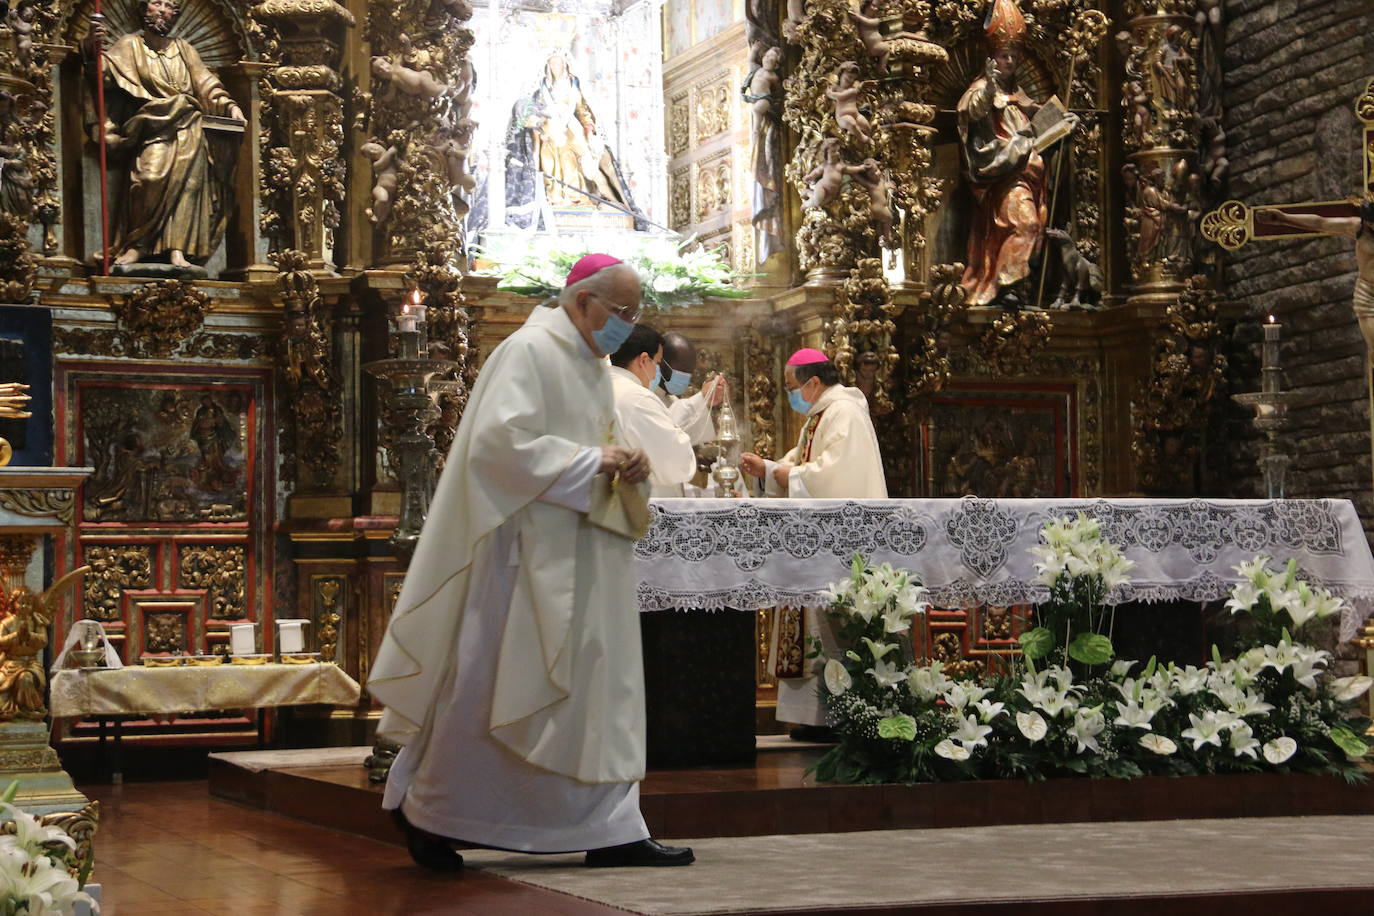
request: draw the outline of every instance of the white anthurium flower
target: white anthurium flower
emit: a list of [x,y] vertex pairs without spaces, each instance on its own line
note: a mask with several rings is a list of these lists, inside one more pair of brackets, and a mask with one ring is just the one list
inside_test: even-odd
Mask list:
[[1229,741],[1229,746],[1235,757],[1246,756],[1257,760],[1256,750],[1260,747],[1260,742],[1254,739],[1252,730],[1248,724],[1242,722],[1234,727],[1231,731]]
[[963,761],[970,759],[971,753],[968,748],[949,739],[945,739],[934,746],[934,751],[938,756],[955,761]]
[[977,747],[988,746],[986,736],[992,732],[991,726],[979,723],[974,716],[970,715],[958,718],[959,725],[950,738],[957,741],[970,751]]
[[1263,593],[1250,582],[1243,582],[1237,584],[1232,591],[1231,597],[1226,601],[1225,606],[1233,614],[1243,611],[1251,611]]
[[993,702],[983,699],[979,699],[972,704],[976,709],[981,722],[985,724],[990,722],[1005,712],[1005,704],[1001,702]]
[[1220,734],[1221,729],[1213,714],[1209,712],[1200,717],[1189,712],[1191,727],[1181,732],[1181,737],[1193,742],[1193,750],[1198,752],[1204,744],[1209,744],[1219,747],[1223,746]]
[[1088,749],[1099,753],[1101,749],[1095,737],[1106,729],[1106,722],[1099,708],[1081,708],[1076,711],[1073,722],[1068,731],[1077,744],[1076,752],[1081,753]]
[[899,648],[898,644],[892,643],[878,643],[867,637],[861,637],[875,661],[881,661],[886,655]]
[[1015,718],[1018,729],[1022,735],[1028,739],[1032,744],[1044,738],[1048,731],[1048,725],[1045,719],[1036,712],[1021,712],[1016,714]]
[[1254,691],[1247,690],[1239,698],[1237,702],[1228,704],[1231,712],[1239,716],[1265,715],[1273,711],[1274,706],[1264,701],[1263,695]]
[[875,667],[866,668],[866,673],[870,674],[879,685],[884,688],[893,688],[898,686],[907,678],[907,672],[896,667],[892,662],[882,660],[875,663]]
[[1166,756],[1174,754],[1178,749],[1177,744],[1168,737],[1151,732],[1141,736],[1138,742],[1141,746],[1160,756]]
[[824,670],[824,679],[827,690],[834,696],[841,696],[852,687],[852,677],[842,663],[836,659],[831,659],[826,662]]
[[1331,684],[1333,694],[1338,701],[1352,701],[1367,692],[1374,684],[1374,680],[1366,676],[1353,676],[1334,679]]
[[1171,668],[1173,689],[1180,695],[1187,696],[1194,694],[1205,688],[1209,672],[1207,668],[1199,669],[1191,665],[1181,669]]
[[1282,764],[1292,757],[1298,748],[1297,742],[1293,738],[1286,736],[1281,736],[1266,743],[1263,747],[1263,754],[1267,762],[1275,765]]
[[1109,670],[1110,676],[1116,678],[1125,678],[1133,666],[1137,664],[1137,661],[1131,660],[1120,659],[1113,662]]
[[1152,719],[1156,711],[1141,707],[1135,701],[1115,703],[1118,714],[1114,720],[1113,724],[1127,727],[1143,729],[1148,731],[1152,729]]

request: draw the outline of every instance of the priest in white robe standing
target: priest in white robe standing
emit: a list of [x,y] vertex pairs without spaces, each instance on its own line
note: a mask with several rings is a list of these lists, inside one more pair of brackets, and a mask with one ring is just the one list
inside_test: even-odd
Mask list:
[[[805,347],[792,355],[784,368],[784,380],[790,404],[795,411],[806,416],[797,445],[777,462],[749,453],[740,456],[743,472],[760,480],[768,497],[882,499],[888,496],[878,441],[864,394],[856,388],[840,385],[837,369],[822,351]],[[803,726],[793,737],[808,737],[811,728],[827,725],[814,673],[808,669],[804,651],[779,651],[781,611],[775,615],[771,644],[772,667],[778,678],[777,720]],[[821,637],[828,655],[839,652],[823,608],[806,608],[803,615],[805,635]]]
[[709,383],[694,395],[685,396],[697,367],[697,350],[684,334],[670,331],[663,335],[663,350],[660,375],[655,387],[658,396],[675,424],[689,435],[692,446],[701,445],[715,439],[715,431],[711,416],[711,408],[719,406],[728,394],[724,378],[718,375],[714,376],[717,385],[712,389]]
[[640,315],[640,282],[634,270],[608,255],[589,255],[576,262],[554,307],[537,307],[525,324],[491,353],[474,386],[402,590],[366,687],[386,708],[377,734],[403,745],[390,771],[382,806],[394,812],[416,862],[434,870],[457,871],[463,863],[449,841],[534,853],[586,851],[587,866],[686,865],[694,860],[690,849],[665,847],[651,840],[639,807],[638,783],[645,770],[644,685],[630,538],[591,522],[594,496],[616,490],[595,486],[599,478],[627,488],[648,480],[647,456],[625,446],[619,434],[605,357],[620,347]]

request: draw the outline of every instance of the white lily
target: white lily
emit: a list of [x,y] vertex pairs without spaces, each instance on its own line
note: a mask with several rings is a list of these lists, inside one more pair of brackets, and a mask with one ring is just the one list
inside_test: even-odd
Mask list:
[[952,709],[962,714],[966,705],[980,701],[990,692],[990,688],[986,688],[965,682],[956,682],[950,686],[944,695],[945,700]]
[[1242,563],[1233,568],[1236,573],[1257,589],[1263,589],[1269,585],[1271,573],[1266,567],[1271,558],[1266,555],[1260,555],[1251,561]]
[[1263,747],[1263,753],[1265,758],[1269,763],[1277,765],[1285,762],[1294,755],[1298,747],[1297,743],[1293,738],[1286,736],[1281,736],[1266,743]]
[[1101,749],[1095,737],[1106,729],[1106,721],[1098,708],[1081,708],[1076,711],[1073,724],[1069,728],[1069,735],[1074,738],[1077,745],[1076,752],[1081,753],[1087,749],[1098,753]]
[[866,673],[870,674],[879,685],[884,688],[893,688],[899,686],[908,676],[906,671],[898,668],[893,663],[886,660],[881,660],[876,662],[874,667],[866,668]]
[[1177,744],[1168,737],[1151,732],[1141,736],[1137,743],[1154,753],[1162,756],[1173,755],[1178,749]]
[[1264,715],[1273,711],[1274,706],[1264,701],[1263,695],[1254,691],[1247,690],[1240,696],[1236,702],[1228,704],[1230,711],[1238,716]]
[[1188,696],[1196,693],[1205,688],[1210,671],[1205,668],[1201,669],[1189,665],[1181,669],[1171,666],[1172,684],[1174,690],[1181,695]]
[[983,699],[979,699],[972,704],[977,709],[980,720],[985,724],[990,722],[1005,711],[1005,704],[1001,702],[993,702]]
[[1243,723],[1242,719],[1230,709],[1223,709],[1206,713],[1205,715],[1211,717],[1211,721],[1216,724],[1219,731],[1230,731]]
[[1293,644],[1287,641],[1283,641],[1276,645],[1268,645],[1264,646],[1265,662],[1263,667],[1273,668],[1277,672],[1281,673],[1294,664],[1298,659],[1299,655]]
[[1048,731],[1048,725],[1045,719],[1036,712],[1021,712],[1016,714],[1015,718],[1018,729],[1032,744],[1044,738]]
[[1052,717],[1057,717],[1061,712],[1077,710],[1078,706],[1078,699],[1067,693],[1055,693],[1036,705],[1040,709]]
[[942,672],[942,662],[933,662],[926,665],[913,668],[907,676],[907,687],[912,696],[919,700],[926,701],[932,700],[944,693],[952,683]]
[[958,761],[968,760],[971,755],[970,750],[962,745],[957,743],[950,739],[945,739],[935,745],[933,750],[937,755],[947,759]]
[[931,607],[924,599],[925,593],[922,589],[908,585],[897,594],[896,605],[903,613],[908,618],[926,614]]
[[1233,588],[1231,598],[1226,601],[1225,606],[1233,614],[1243,611],[1251,611],[1263,593],[1250,582],[1243,582],[1238,584]]
[[1298,683],[1311,690],[1316,690],[1316,678],[1325,664],[1325,660],[1330,654],[1319,650],[1310,650],[1304,651],[1300,649],[1297,657],[1292,666],[1292,675]]
[[886,655],[899,648],[898,644],[892,643],[878,643],[866,636],[861,638],[868,648],[870,653],[875,661],[881,661]]
[[1191,727],[1182,731],[1181,738],[1193,741],[1193,750],[1198,752],[1204,744],[1209,744],[1219,747],[1223,746],[1220,734],[1221,729],[1213,714],[1209,712],[1200,717],[1189,712]]
[[882,613],[884,635],[904,633],[910,630],[910,618],[905,615],[900,607],[892,607]]
[[1118,714],[1112,724],[1147,730],[1151,730],[1152,726],[1151,721],[1156,712],[1141,707],[1134,701],[1115,703]]
[[824,670],[824,680],[828,691],[835,696],[842,696],[852,685],[852,678],[843,664],[836,659],[831,659],[826,662]]
[[1374,684],[1374,680],[1366,676],[1352,676],[1333,680],[1331,684],[1333,694],[1338,701],[1352,701],[1367,692]]
[[1133,660],[1120,659],[1113,662],[1109,670],[1110,676],[1114,678],[1125,678],[1132,667],[1139,662]]
[[976,747],[987,746],[986,736],[992,732],[991,726],[980,724],[973,715],[963,717],[957,717],[959,724],[951,738],[961,743],[966,749],[970,751]]
[[850,580],[841,580],[830,584],[827,588],[822,591],[821,595],[826,605],[835,606],[844,603],[850,596],[852,592],[852,584]]
[[1248,724],[1242,722],[1231,729],[1229,745],[1235,757],[1247,756],[1256,760],[1256,749],[1260,747],[1260,742],[1254,739],[1252,730]]

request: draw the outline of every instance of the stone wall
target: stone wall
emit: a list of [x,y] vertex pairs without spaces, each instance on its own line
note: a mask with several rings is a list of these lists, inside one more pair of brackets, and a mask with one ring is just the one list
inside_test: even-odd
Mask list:
[[[1374,0],[1228,0],[1224,65],[1225,122],[1231,163],[1228,196],[1251,205],[1346,198],[1360,188],[1360,127],[1352,106],[1374,69]],[[1253,243],[1224,259],[1228,293],[1247,309],[1235,343],[1257,356],[1261,316],[1274,313],[1283,325],[1286,386],[1309,395],[1313,403],[1296,410],[1285,437],[1293,461],[1286,492],[1291,496],[1353,498],[1368,530],[1374,528],[1374,496],[1371,492],[1370,425],[1361,338],[1350,308],[1356,267],[1351,240],[1323,238],[1303,241]],[[1234,469],[1229,496],[1255,496],[1261,492],[1253,436],[1231,424]],[[1257,358],[1240,359],[1232,390],[1257,389]]]

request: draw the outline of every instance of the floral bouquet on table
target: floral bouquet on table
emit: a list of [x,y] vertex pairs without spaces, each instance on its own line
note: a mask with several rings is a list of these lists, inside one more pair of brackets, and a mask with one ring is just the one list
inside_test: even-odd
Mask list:
[[541,236],[523,240],[519,250],[489,250],[482,254],[498,263],[501,276],[498,289],[533,297],[546,298],[557,294],[574,263],[586,253],[601,250],[613,252],[638,271],[643,285],[643,299],[646,305],[662,310],[700,304],[704,298],[748,298],[751,293],[734,285],[746,276],[736,272],[716,254],[680,237],[637,234],[633,238],[621,236],[599,242],[595,236],[572,238]]
[[19,784],[15,780],[0,798],[0,913],[69,916],[79,901],[87,904],[92,912],[99,912],[99,905],[81,889],[89,875],[74,869],[75,841],[61,828],[43,825],[33,816],[17,808],[13,803]]

